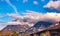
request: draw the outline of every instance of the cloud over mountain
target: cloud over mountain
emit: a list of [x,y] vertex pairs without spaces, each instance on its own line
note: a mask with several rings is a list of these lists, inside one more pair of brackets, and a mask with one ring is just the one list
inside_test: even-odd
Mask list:
[[52,23],[55,22],[59,22],[60,20],[60,13],[51,13],[53,12],[49,13],[46,13],[42,14],[44,13],[40,13],[33,11],[28,10],[24,13],[21,14],[23,15],[13,14],[15,13],[8,14],[6,15],[12,18],[14,18],[14,20],[6,23],[5,22],[4,27],[8,25],[17,25],[18,24],[23,25],[27,25],[31,27],[35,25],[33,24],[35,24],[39,21],[52,22]]
[[59,22],[60,20],[60,13],[51,13],[53,12],[49,13],[44,13],[44,14],[32,11],[27,11],[29,12],[21,13],[25,16],[14,14],[6,14],[10,17],[12,17],[18,19],[23,21],[21,22],[28,22],[33,23],[39,21],[44,21],[55,22]]
[[49,13],[44,13],[44,14],[32,11],[29,11],[25,13],[21,13],[25,16],[14,14],[8,14],[8,16],[15,18],[24,18],[22,19],[27,18],[34,20],[40,20],[51,19],[56,20],[60,20],[59,17],[60,19],[60,13],[51,13],[53,12]]

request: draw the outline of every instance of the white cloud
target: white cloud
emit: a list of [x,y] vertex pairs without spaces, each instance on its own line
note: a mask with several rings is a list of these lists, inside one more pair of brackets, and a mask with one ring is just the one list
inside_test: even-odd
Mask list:
[[4,16],[0,15],[0,19],[1,18]]
[[14,9],[15,13],[19,14],[16,7],[9,1],[11,0],[4,0]]
[[5,25],[5,26],[10,25],[15,25],[19,24],[22,25],[27,25],[31,27],[34,26],[35,23],[39,21],[45,21],[49,22],[47,21],[52,22],[59,22],[60,20],[60,13],[46,13],[44,14],[33,11],[28,10],[24,13],[21,13],[25,16],[15,14],[11,13],[13,14],[7,14],[7,16],[18,19],[10,22],[7,22]]
[[33,1],[33,4],[37,5],[39,3],[37,1]]
[[23,4],[24,3],[28,2],[28,0],[23,0]]
[[19,25],[17,24],[22,25],[26,25],[30,26],[30,27],[34,25],[35,24],[27,22],[19,21],[20,20],[16,21],[6,23],[6,25]]
[[0,13],[0,18],[2,18],[6,16],[5,14]]
[[42,2],[46,0],[41,0]]
[[44,8],[49,8],[52,9],[50,8],[60,10],[60,1],[49,1],[45,6],[44,4]]
[[11,14],[7,13],[8,16],[14,18],[23,19],[23,16],[21,16],[17,14]]
[[28,18],[34,20],[40,20],[40,21],[44,20],[45,22],[46,19],[51,20],[60,21],[60,13],[46,13],[44,14],[32,11],[30,11],[23,13],[24,15],[25,16],[13,14],[8,14],[8,16],[15,18],[21,18],[19,19],[24,18],[22,19]]
[[0,30],[4,28],[4,26],[0,25]]
[[2,20],[0,20],[0,23],[4,23],[4,21]]

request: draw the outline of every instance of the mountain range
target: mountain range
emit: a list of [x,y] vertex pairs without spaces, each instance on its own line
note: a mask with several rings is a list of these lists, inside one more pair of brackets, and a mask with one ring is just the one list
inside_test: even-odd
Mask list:
[[[7,30],[11,31],[11,32],[15,30],[16,31],[20,33],[22,32],[25,33],[23,32],[32,33],[38,32],[44,30],[52,25],[56,24],[55,23],[43,21],[38,21],[38,22],[33,25],[35,26],[31,26],[31,27],[27,25],[23,25],[19,24],[15,25],[10,24],[12,25],[7,25],[6,27],[2,29],[3,31]],[[26,21],[27,20],[23,21],[26,22]],[[16,20],[15,19],[15,21],[16,21]]]

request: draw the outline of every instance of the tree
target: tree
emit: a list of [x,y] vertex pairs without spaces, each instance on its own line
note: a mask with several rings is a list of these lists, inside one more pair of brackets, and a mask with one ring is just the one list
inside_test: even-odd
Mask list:
[[23,36],[31,36],[27,33],[24,33]]
[[34,34],[34,36],[39,36],[36,34]]
[[41,33],[40,36],[47,36],[46,33]]
[[0,30],[0,36],[3,36],[3,31]]
[[11,36],[22,36],[20,34],[15,31],[14,30]]
[[12,34],[7,30],[5,34],[5,36],[10,36]]

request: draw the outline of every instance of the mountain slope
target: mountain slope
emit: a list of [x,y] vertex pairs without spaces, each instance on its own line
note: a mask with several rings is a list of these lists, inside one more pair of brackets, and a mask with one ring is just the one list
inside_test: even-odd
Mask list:
[[27,25],[20,25],[16,24],[18,25],[14,25],[10,24],[12,25],[8,25],[2,30],[4,31],[10,29],[8,30],[12,31],[16,30],[18,32],[22,32],[33,33],[38,32],[44,30],[49,27],[49,26],[53,24],[52,22],[39,21],[39,23],[38,21],[35,25],[34,23],[34,26],[31,27]]
[[32,33],[38,32],[44,30],[48,27],[54,23],[50,22],[40,21],[38,22],[32,27],[25,31],[25,32]]
[[3,31],[8,30],[12,31],[16,30],[18,32],[23,32],[29,28],[29,26],[27,25],[7,25],[3,30],[2,28]]

